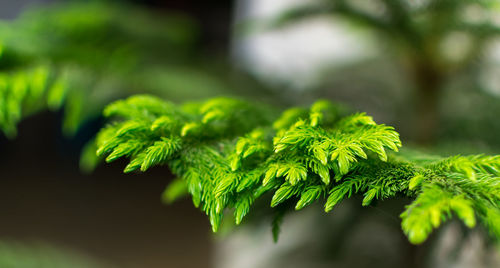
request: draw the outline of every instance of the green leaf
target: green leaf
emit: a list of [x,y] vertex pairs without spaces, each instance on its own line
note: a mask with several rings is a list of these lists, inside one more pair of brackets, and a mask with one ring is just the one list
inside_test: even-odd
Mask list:
[[241,161],[239,157],[237,155],[233,155],[231,158],[230,166],[232,171],[235,171],[239,169],[241,165]]
[[476,222],[474,210],[472,207],[472,203],[461,196],[457,196],[450,200],[450,207],[464,223],[467,227],[472,228],[476,225]]
[[165,190],[163,192],[162,197],[162,201],[165,203],[170,204],[174,202],[188,193],[186,183],[181,179],[177,178],[169,184]]
[[295,192],[294,186],[293,186],[288,183],[284,183],[274,194],[271,201],[271,207],[274,207],[278,205],[291,197]]
[[151,126],[151,130],[154,131],[162,130],[170,132],[177,126],[178,122],[174,121],[176,120],[174,119],[169,116],[161,116],[154,121]]
[[47,98],[47,103],[50,109],[55,110],[61,107],[65,98],[67,90],[67,88],[66,81],[62,78],[58,78],[53,84],[49,90]]
[[273,128],[277,130],[284,129],[286,129],[293,125],[298,119],[303,118],[307,116],[307,110],[303,108],[299,108],[295,107],[287,110],[282,113],[281,117],[276,120],[273,124]]
[[274,244],[278,242],[279,235],[281,230],[281,226],[284,218],[285,212],[285,210],[283,209],[278,209],[275,214],[272,221],[272,232]]
[[182,127],[181,132],[181,136],[183,137],[199,133],[200,130],[201,132],[201,126],[199,123],[195,122],[188,122]]
[[226,115],[223,111],[219,110],[212,110],[214,111],[207,112],[204,116],[202,120],[203,123],[205,124],[213,121],[222,119],[226,117]]
[[132,135],[138,133],[146,132],[149,130],[149,126],[143,121],[135,120],[131,120],[123,123],[116,133],[116,137],[118,137],[128,135]]
[[121,143],[113,149],[112,153],[108,155],[107,159],[106,157],[106,162],[111,162],[121,157],[131,155],[141,150],[144,146],[144,144],[139,140],[129,140],[129,141],[122,143]]
[[196,171],[191,168],[189,168],[186,172],[183,177],[186,181],[187,187],[188,192],[192,195],[193,205],[194,203],[195,207],[199,207],[201,203],[202,184],[200,176]]
[[377,190],[376,188],[373,188],[369,190],[364,194],[364,197],[362,203],[363,206],[368,206],[375,197],[376,196],[378,191]]
[[440,226],[442,222],[448,218],[451,211],[455,212],[460,219],[470,228],[475,227],[475,217],[471,202],[460,195],[453,196],[451,193],[436,185],[427,184],[414,202],[408,206],[401,216],[403,220],[402,225],[403,230],[407,235],[410,241],[415,244],[419,244],[425,241],[432,229]]
[[212,231],[215,233],[217,232],[220,226],[222,221],[222,216],[224,216],[220,213],[210,212],[209,215],[210,223],[212,227]]
[[323,188],[320,186],[311,186],[306,188],[304,192],[301,194],[301,198],[300,199],[297,203],[295,207],[296,210],[299,210],[309,205],[320,197],[323,192]]
[[170,139],[163,137],[161,141],[157,141],[151,146],[146,149],[145,153],[145,157],[143,162],[141,165],[141,171],[145,171],[152,166],[156,165],[161,164],[170,156],[180,149],[180,145],[181,141],[178,138]]
[[351,186],[346,184],[340,184],[340,185],[333,187],[325,204],[325,212],[327,212],[331,211],[336,204],[344,199],[344,198],[351,190]]
[[214,194],[215,198],[218,198],[225,194],[229,193],[230,191],[234,190],[235,187],[237,187],[238,179],[234,174],[227,174],[227,175],[221,178],[217,183]]
[[348,152],[343,151],[341,152],[340,152],[337,158],[339,170],[340,174],[344,175],[348,173],[350,169],[351,165],[351,162],[353,159]]
[[265,174],[265,176],[263,180],[263,184],[264,186],[266,185],[273,179],[277,176],[277,172],[278,168],[276,164],[275,166],[274,164],[269,166]]
[[242,221],[245,215],[247,215],[250,210],[250,207],[253,201],[253,200],[250,195],[245,197],[243,197],[238,200],[235,206],[235,210],[234,214],[235,218],[235,222],[238,226]]
[[291,165],[293,166],[289,166],[287,171],[286,172],[286,180],[292,185],[296,185],[299,181],[304,180],[306,179],[307,175],[307,170],[305,167],[298,165]]
[[327,166],[317,165],[316,170],[316,172],[320,177],[322,181],[325,185],[328,185],[330,182],[330,172]]
[[318,126],[322,121],[323,118],[323,114],[319,112],[311,112],[310,115],[310,125],[314,127]]
[[129,164],[125,167],[124,172],[125,173],[129,173],[136,170],[140,168],[143,163],[146,156],[146,154],[144,153],[140,153],[131,160]]
[[324,149],[320,147],[322,146],[321,145],[317,145],[313,147],[313,154],[317,160],[318,159],[323,165],[326,165],[328,161],[328,156]]
[[241,138],[237,141],[236,146],[236,153],[237,155],[241,155],[245,150],[247,145],[248,145],[248,139],[244,138]]
[[425,179],[425,177],[424,176],[420,174],[417,174],[411,178],[409,184],[409,189],[412,190],[413,190],[421,184]]
[[366,154],[362,148],[361,146],[357,145],[353,145],[348,148],[356,155],[364,159],[367,159],[367,155]]
[[245,172],[242,179],[241,179],[236,191],[241,192],[245,190],[258,184],[262,175],[262,171],[258,169],[255,169],[248,172]]
[[82,150],[80,157],[80,168],[83,172],[87,173],[91,173],[94,170],[101,160],[101,157],[97,156],[96,152],[97,148],[96,142],[94,139],[86,143],[84,147]]
[[38,99],[42,95],[46,88],[47,87],[50,73],[50,69],[46,66],[39,66],[33,71],[32,76],[30,87],[33,100],[34,99]]
[[488,229],[488,230],[492,236],[496,238],[497,241],[500,241],[500,210],[498,207],[486,206],[485,207],[485,211],[483,215],[482,216],[483,221]]

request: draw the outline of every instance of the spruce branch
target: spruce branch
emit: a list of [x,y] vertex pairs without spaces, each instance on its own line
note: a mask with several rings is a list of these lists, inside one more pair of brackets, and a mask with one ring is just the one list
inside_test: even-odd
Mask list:
[[361,113],[349,115],[337,106],[324,100],[317,101],[309,108],[292,108],[279,115],[267,107],[235,99],[219,98],[187,105],[175,105],[150,96],[136,96],[110,104],[104,114],[116,119],[101,131],[97,139],[99,155],[108,155],[107,160],[112,161],[119,157],[128,157],[131,161],[124,171],[145,170],[156,165],[168,165],[173,173],[180,177],[164,193],[165,200],[174,200],[185,189],[192,197],[194,205],[207,213],[214,232],[218,230],[224,215],[232,209],[236,224],[240,224],[251,209],[252,204],[266,193],[271,193],[270,206],[278,212],[273,227],[276,232],[285,209],[291,201],[297,211],[321,199],[326,199],[325,211],[331,211],[337,203],[356,194],[363,195],[362,205],[366,206],[377,200],[403,196],[415,199],[401,215],[403,230],[413,244],[423,243],[432,230],[454,214],[469,227],[475,226],[477,217],[493,236],[498,238],[498,217],[500,209],[500,183],[498,177],[500,162],[499,156],[456,156],[445,158],[408,153],[396,154],[401,144],[399,135],[392,127],[375,123],[371,117]]

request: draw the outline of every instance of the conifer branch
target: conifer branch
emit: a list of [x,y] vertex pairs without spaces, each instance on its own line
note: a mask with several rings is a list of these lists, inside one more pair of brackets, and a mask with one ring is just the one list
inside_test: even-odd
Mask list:
[[214,232],[218,230],[224,215],[233,209],[235,223],[239,224],[250,211],[253,203],[265,193],[271,192],[270,206],[277,211],[277,217],[273,222],[274,237],[279,229],[285,203],[295,202],[295,209],[299,210],[321,199],[326,199],[325,211],[331,211],[337,203],[356,194],[363,195],[362,205],[366,206],[377,200],[403,196],[415,199],[401,215],[403,230],[413,244],[423,243],[432,230],[454,214],[469,227],[475,226],[477,217],[493,236],[498,238],[498,221],[500,198],[499,174],[500,160],[498,156],[459,156],[441,158],[419,155],[417,159],[407,154],[396,154],[401,144],[398,133],[391,127],[375,123],[371,117],[361,113],[349,115],[337,106],[324,100],[316,102],[309,108],[290,108],[277,117],[269,108],[235,99],[218,98],[199,103],[178,106],[150,96],[136,96],[110,104],[104,114],[116,119],[98,134],[98,154],[107,156],[109,162],[121,156],[132,159],[124,171],[145,170],[153,166],[165,164],[179,177],[164,195],[168,201],[179,195],[182,181],[194,204],[207,214]]

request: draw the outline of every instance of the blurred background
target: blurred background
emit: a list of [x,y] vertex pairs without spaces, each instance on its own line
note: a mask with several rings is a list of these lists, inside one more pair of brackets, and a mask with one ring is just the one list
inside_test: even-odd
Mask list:
[[[439,0],[400,1],[388,0],[366,1],[348,0],[225,0],[205,2],[191,0],[96,1],[3,0],[0,6],[0,267],[282,267],[287,260],[289,267],[378,267],[423,267],[424,250],[415,253],[402,234],[397,216],[403,204],[389,202],[380,206],[395,213],[387,216],[378,211],[360,212],[349,202],[340,207],[337,219],[307,210],[286,221],[279,244],[272,244],[269,223],[248,224],[233,234],[214,237],[205,216],[185,200],[166,206],[161,203],[161,193],[172,177],[167,168],[156,168],[144,174],[123,175],[124,161],[101,166],[94,156],[93,137],[104,122],[100,114],[106,104],[129,95],[147,93],[177,102],[223,95],[254,99],[279,107],[308,104],[318,98],[327,98],[373,115],[376,121],[395,126],[407,146],[442,155],[477,153],[499,154],[500,146],[500,6],[496,1]],[[454,222],[441,234],[449,243],[435,243],[434,258],[424,263],[428,267],[494,267],[488,244],[475,233],[464,235]],[[351,229],[346,235],[324,230],[335,225],[340,232]],[[315,234],[302,233],[310,225],[319,226]],[[341,252],[333,257],[326,249]],[[449,247],[466,241],[465,246]]]

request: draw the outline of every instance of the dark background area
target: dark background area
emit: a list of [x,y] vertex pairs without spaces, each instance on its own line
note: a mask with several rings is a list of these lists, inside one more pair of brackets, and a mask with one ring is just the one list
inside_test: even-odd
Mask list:
[[161,192],[172,178],[167,168],[154,168],[151,172],[126,175],[122,173],[124,162],[99,167],[93,174],[85,175],[78,171],[78,148],[68,147],[69,141],[61,137],[59,115],[46,112],[26,119],[19,126],[19,135],[14,141],[8,141],[2,137],[0,143],[0,160],[2,164],[0,186],[0,239],[4,241],[13,241],[25,243],[42,243],[79,253],[112,265],[111,267],[210,267],[212,252],[210,241],[211,235],[208,219],[201,212],[192,206],[191,200],[186,199],[169,206],[163,205],[160,200]]
[[[65,138],[61,131],[62,114],[43,112],[27,118],[19,125],[17,138],[9,140],[0,134],[0,240],[25,244],[29,248],[32,243],[40,243],[59,249],[70,250],[113,267],[210,267],[212,262],[211,232],[207,217],[193,206],[191,200],[185,199],[168,206],[161,203],[161,193],[172,177],[167,168],[154,168],[150,172],[125,175],[122,171],[126,162],[117,162],[110,165],[101,165],[93,174],[83,174],[77,166],[82,145],[97,132],[102,120],[90,123],[74,138]],[[179,10],[191,16],[200,22],[201,32],[200,46],[201,50],[219,53],[228,49],[231,14],[231,1],[200,2],[196,1],[129,1],[155,9]],[[10,19],[33,3],[41,4],[55,1],[1,1],[0,6],[0,17]]]

